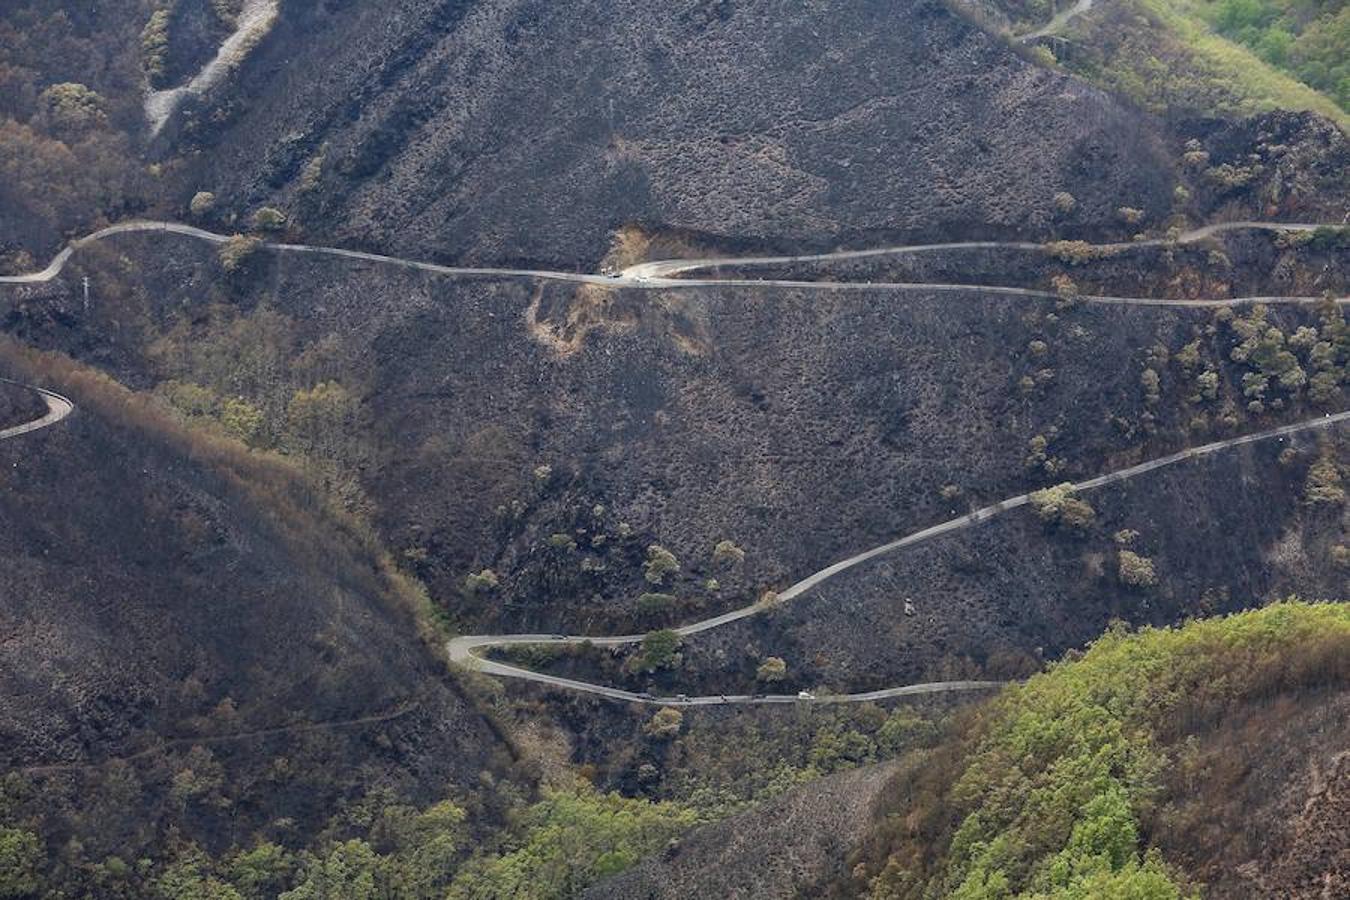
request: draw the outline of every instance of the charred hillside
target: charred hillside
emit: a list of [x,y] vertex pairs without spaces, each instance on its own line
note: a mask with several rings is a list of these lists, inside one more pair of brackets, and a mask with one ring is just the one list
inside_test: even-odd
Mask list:
[[510,762],[499,740],[416,636],[412,615],[367,537],[325,512],[325,502],[292,471],[179,429],[135,396],[67,363],[20,355],[5,345],[5,375],[60,385],[77,403],[77,411],[58,426],[0,443],[0,581],[4,586],[4,678],[0,680],[0,750],[8,780],[7,816],[32,821],[49,840],[78,839],[91,859],[160,844],[172,826],[186,839],[217,848],[243,842],[261,828],[278,841],[320,827],[341,801],[350,801],[377,787],[418,803],[440,798],[447,784],[469,784],[495,762]]
[[1087,233],[1114,231],[1117,206],[1166,209],[1175,179],[1163,143],[1152,124],[1086,84],[1034,65],[933,0],[830,6],[690,0],[660,6],[611,0],[572,4],[407,0],[395,5],[292,1],[233,87],[182,120],[184,146],[202,150],[181,183],[183,206],[193,190],[213,190],[226,210],[243,214],[266,202],[283,207],[314,237],[447,259],[590,265],[602,255],[614,228],[635,222],[712,236],[735,245],[809,246],[917,235],[1036,233],[1051,220],[1055,192],[1075,194]]

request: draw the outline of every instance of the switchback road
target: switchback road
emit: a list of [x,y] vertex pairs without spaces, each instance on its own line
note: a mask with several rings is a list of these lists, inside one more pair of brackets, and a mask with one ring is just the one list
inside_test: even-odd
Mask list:
[[[1046,245],[1026,242],[968,242],[894,247],[794,256],[670,260],[639,264],[613,276],[554,271],[483,267],[456,267],[338,248],[264,241],[262,246],[274,252],[315,254],[377,263],[457,277],[514,277],[631,288],[664,290],[697,287],[783,287],[818,290],[896,290],[985,293],[1059,300],[1056,293],[1001,286],[944,284],[821,282],[774,279],[694,279],[670,277],[680,273],[723,266],[753,267],[861,258],[948,249],[999,248],[1045,251]],[[829,703],[860,702],[923,694],[996,688],[998,682],[966,681],[915,684],[856,694],[788,695],[727,695],[659,697],[540,673],[481,657],[480,651],[493,647],[530,644],[614,646],[639,643],[645,636],[493,635],[456,637],[446,644],[451,661],[485,673],[532,681],[622,701],[680,706],[736,704]],[[969,527],[1030,502],[1030,494],[1018,495],[834,563],[780,592],[773,606],[789,601],[826,580],[869,559]],[[1350,410],[1193,448],[1075,484],[1074,490],[1083,491],[1132,478],[1156,469],[1247,443],[1338,425],[1350,418]],[[0,277],[0,284],[37,284],[57,278],[75,251],[94,242],[120,234],[150,232],[174,234],[218,244],[232,240],[231,236],[173,222],[133,221],[107,227],[69,244],[41,272]],[[1307,232],[1322,226],[1314,224],[1245,221],[1203,226],[1174,238],[1095,246],[1099,252],[1118,252],[1136,247],[1195,242],[1228,230],[1247,229]],[[1320,297],[1258,297],[1199,300],[1080,296],[1081,301],[1140,306],[1229,306],[1252,302],[1302,304],[1322,302]],[[36,421],[0,432],[0,439],[26,433],[58,422],[74,408],[68,399],[36,387],[48,402],[48,414]],[[752,605],[674,629],[682,636],[694,635],[763,612],[768,606]],[[1336,298],[1336,303],[1350,303],[1350,298]]]
[[[615,646],[640,643],[645,635],[599,636],[530,634],[514,635],[462,636],[448,642],[447,649],[452,662],[489,674],[526,680],[621,701],[676,706],[705,706],[729,704],[818,703],[864,702],[910,695],[986,689],[998,686],[997,682],[966,681],[919,684],[856,694],[825,694],[800,698],[794,695],[723,695],[659,697],[617,688],[552,676],[481,657],[480,652],[491,648],[527,644]],[[1030,492],[1008,498],[855,555],[819,570],[780,592],[772,604],[754,604],[674,629],[683,638],[770,610],[801,595],[829,579],[868,560],[975,525],[1031,502]],[[1130,479],[1154,470],[1254,442],[1289,436],[1306,431],[1332,428],[1350,420],[1350,410],[1191,448],[1074,484],[1073,491],[1082,492]]]

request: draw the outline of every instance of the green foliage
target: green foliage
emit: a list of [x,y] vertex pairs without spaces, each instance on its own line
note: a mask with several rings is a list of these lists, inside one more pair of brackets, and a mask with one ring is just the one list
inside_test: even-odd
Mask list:
[[578,545],[575,540],[570,534],[564,533],[552,533],[548,539],[548,544],[550,548],[566,552],[572,552],[576,550]]
[[224,866],[228,880],[246,900],[266,900],[277,896],[290,883],[294,873],[295,862],[290,853],[278,845],[263,841],[251,849],[237,854]]
[[189,210],[192,215],[199,218],[207,215],[214,209],[216,198],[214,193],[206,191],[198,191],[191,199],[189,206]]
[[354,839],[336,845],[327,855],[310,858],[303,871],[303,879],[297,887],[280,895],[279,900],[369,900],[381,896],[392,896],[388,892],[390,878],[384,861],[365,841]]
[[1127,549],[1123,549],[1119,551],[1118,568],[1118,574],[1121,582],[1127,585],[1135,587],[1150,587],[1156,584],[1156,574],[1152,560]]
[[40,886],[39,873],[44,863],[45,854],[37,835],[23,829],[8,827],[0,829],[0,898],[23,898],[36,896]]
[[654,714],[652,718],[643,727],[644,734],[659,739],[669,739],[679,734],[683,724],[683,716],[680,710],[670,707],[663,707]]
[[625,669],[631,673],[650,673],[658,670],[675,666],[679,661],[678,653],[682,640],[677,632],[671,629],[662,629],[648,633],[643,639],[639,650],[626,660]]
[[279,210],[273,207],[263,207],[254,212],[252,219],[252,224],[255,230],[262,232],[273,233],[283,230],[287,223],[287,217]]
[[1248,48],[1265,62],[1294,76],[1331,97],[1344,109],[1350,110],[1350,8],[1334,0],[1215,0],[1199,5],[1203,15],[1218,33]]
[[471,594],[493,590],[499,586],[499,576],[490,568],[486,568],[477,573],[468,575],[465,579],[465,590]]
[[152,13],[141,33],[141,48],[142,66],[152,86],[159,87],[164,77],[169,45],[169,31],[170,11],[160,8]]
[[214,875],[210,858],[197,847],[188,847],[177,860],[168,866],[155,882],[155,895],[163,900],[244,900],[243,896],[232,886]]
[[733,565],[743,562],[746,555],[744,550],[730,540],[722,540],[715,545],[713,553],[713,561],[718,564]]
[[1061,524],[1068,527],[1081,530],[1088,528],[1095,519],[1096,512],[1089,504],[1073,497],[1073,484],[1067,482],[1034,492],[1030,496],[1030,502],[1040,519],[1048,524]]
[[221,408],[220,421],[226,432],[232,437],[250,446],[255,445],[263,427],[264,419],[262,411],[252,404],[241,398],[231,398],[224,401]]
[[86,131],[106,124],[107,118],[102,97],[96,92],[81,83],[67,82],[49,86],[40,95],[39,100],[48,123],[54,132],[63,136],[77,136]]
[[680,564],[674,555],[667,549],[657,544],[653,544],[647,547],[646,556],[646,561],[643,566],[644,578],[650,583],[657,585],[662,584],[667,575],[677,573],[680,569]]
[[1339,507],[1345,504],[1346,494],[1342,481],[1339,467],[1335,459],[1329,454],[1323,454],[1310,467],[1305,481],[1304,492],[1304,502],[1310,505],[1317,506]]
[[251,258],[261,245],[260,238],[235,235],[220,246],[218,257],[223,269],[228,273],[232,273],[238,270]]
[[757,668],[756,677],[758,681],[769,683],[782,681],[786,676],[787,667],[785,661],[779,657],[770,657],[764,659]]
[[674,607],[677,599],[673,594],[654,592],[647,592],[640,595],[637,599],[637,607],[640,612],[647,615],[656,615],[668,612]]
[[[1158,732],[1206,709],[1218,715],[1243,697],[1260,696],[1274,685],[1286,690],[1350,677],[1350,605],[1289,602],[1225,618],[1190,623],[1177,629],[1110,630],[1078,661],[1063,663],[1003,692],[977,725],[968,756],[961,762],[948,798],[961,817],[943,864],[934,871],[925,895],[970,898],[1179,898],[1185,894],[1159,858],[1140,845],[1140,813],[1159,801],[1162,770],[1168,765]],[[901,869],[889,865],[873,880],[873,897],[915,897],[923,887]]]
[[585,886],[629,867],[644,856],[662,848],[696,821],[693,812],[670,803],[653,803],[602,793],[580,786],[570,791],[545,791],[545,798],[525,812],[517,832],[501,851],[479,855],[463,867],[450,886],[446,900],[497,900],[508,897],[518,900],[548,900],[577,896]]

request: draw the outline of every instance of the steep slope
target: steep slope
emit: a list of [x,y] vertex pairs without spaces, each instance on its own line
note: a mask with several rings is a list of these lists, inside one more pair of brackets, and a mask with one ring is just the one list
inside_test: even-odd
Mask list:
[[605,253],[612,230],[633,221],[714,236],[733,243],[819,246],[899,234],[1000,233],[1042,229],[1051,218],[1056,191],[1072,191],[1090,229],[1108,228],[1119,205],[1165,209],[1172,189],[1171,167],[1151,126],[1087,85],[1032,65],[934,0],[854,3],[845,8],[784,2],[749,4],[687,0],[659,6],[616,0],[561,5],[525,0],[403,0],[396,4],[287,2],[275,29],[212,110],[186,114],[205,151],[183,190],[213,190],[226,211],[244,213],[265,202],[281,206],[312,235],[420,256],[487,261],[541,261],[564,267],[592,263]]
[[4,584],[0,657],[0,753],[10,780],[2,815],[29,823],[55,846],[73,836],[87,859],[163,850],[167,831],[218,849],[244,843],[258,828],[285,841],[292,827],[309,834],[346,802],[377,787],[419,802],[440,797],[447,784],[470,785],[504,747],[417,638],[413,616],[368,538],[325,511],[325,502],[290,469],[171,423],[152,404],[60,359],[35,357],[4,345],[6,374],[63,386],[77,403],[76,413],[59,425],[0,443],[0,584]]
[[[37,344],[71,350],[172,401],[189,417],[237,428],[240,397],[259,418],[246,439],[313,460],[342,497],[369,512],[382,537],[467,633],[539,632],[628,633],[736,608],[848,556],[1025,490],[1091,477],[1219,438],[1342,410],[1349,336],[1336,306],[1210,312],[1202,308],[1120,307],[969,292],[727,288],[633,291],[432,276],[387,265],[261,251],[229,276],[202,242],[168,235],[125,235],[78,254],[61,282],[16,290],[15,329]],[[689,641],[685,667],[710,691],[738,689],[758,664],[745,648],[788,659],[798,687],[873,688],[938,678],[997,656],[1055,653],[1096,635],[1113,616],[1157,624],[1195,614],[1200,596],[1214,612],[1295,589],[1319,596],[1338,581],[1334,548],[1344,544],[1344,503],[1300,501],[1314,464],[1326,456],[1340,480],[1336,431],[1326,439],[1255,445],[1087,496],[1097,516],[1084,527],[1043,524],[1031,510],[861,567],[773,613]],[[1237,236],[1231,252],[1257,288],[1311,285],[1344,258],[1276,247],[1272,237]],[[1093,278],[1091,264],[1058,269],[1025,252],[1002,270],[1037,282],[1051,272]],[[1215,291],[1230,274],[1201,260],[1201,269],[1178,268],[1177,281]],[[1130,584],[1118,574],[1127,553],[1152,562],[1154,584]],[[101,294],[86,316],[69,285],[87,270]],[[662,575],[646,567],[652,544],[670,551],[681,568]],[[732,540],[745,558],[713,559],[721,540]],[[124,258],[150,261],[129,279]],[[916,602],[916,616],[900,615],[906,596]]]
[[[951,733],[931,751],[811,783],[740,816],[689,832],[677,846],[590,890],[589,897],[648,898],[707,895],[740,897],[990,898],[1204,897],[1318,898],[1345,893],[1347,837],[1343,808],[1350,701],[1350,606],[1283,603],[1233,617],[1193,622],[1174,630],[1110,631],[1083,655],[965,712]],[[874,821],[864,837],[856,827],[869,808]]]
[[974,718],[954,743],[891,785],[888,813],[853,877],[851,888],[873,897],[964,896],[1181,896],[1179,885],[1206,883],[1206,897],[1324,897],[1345,892],[1345,821],[1335,822],[1336,796],[1343,786],[1350,632],[1350,606],[1286,603],[1225,619],[1196,622],[1175,630],[1107,634],[1080,661],[1063,664],[1009,692]]
[[819,779],[748,812],[691,832],[659,857],[650,858],[625,873],[591,888],[582,896],[590,900],[657,900],[696,897],[757,898],[807,896],[819,885],[845,877],[845,859],[864,834],[875,804],[896,770],[894,764],[883,764]]

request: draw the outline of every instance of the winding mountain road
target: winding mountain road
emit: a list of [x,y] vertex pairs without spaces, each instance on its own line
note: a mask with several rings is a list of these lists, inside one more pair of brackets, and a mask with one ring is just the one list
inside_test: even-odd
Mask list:
[[[793,695],[724,695],[659,697],[545,674],[481,657],[480,652],[493,647],[532,644],[613,646],[640,643],[645,635],[594,636],[531,634],[456,637],[446,644],[451,661],[490,675],[527,680],[621,701],[676,706],[704,706],[729,704],[820,703],[864,702],[912,695],[997,688],[999,682],[965,681],[918,684],[854,694],[823,694],[803,699]],[[774,604],[755,604],[673,629],[684,638],[770,610],[801,595],[833,577],[866,561],[975,525],[1030,502],[1031,494],[1025,492],[841,560],[804,578],[778,594]],[[1254,442],[1284,437],[1311,430],[1332,428],[1350,420],[1350,410],[1191,448],[1073,484],[1076,493],[1123,481],[1171,465]]]
[[1056,14],[1042,27],[1017,37],[1018,42],[1029,43],[1038,39],[1056,34],[1063,29],[1068,22],[1091,9],[1095,0],[1077,0],[1073,4]]
[[[1057,293],[1022,288],[965,284],[828,282],[774,279],[674,278],[681,273],[724,266],[748,267],[845,260],[953,249],[1006,248],[1045,252],[1044,243],[981,241],[902,246],[792,256],[726,257],[656,261],[639,264],[612,275],[490,267],[457,267],[339,248],[265,241],[261,246],[274,252],[314,254],[376,263],[458,277],[513,277],[628,288],[661,290],[733,286],[794,288],[825,291],[894,290],[933,292],[974,292],[1043,299],[1061,299]],[[734,704],[843,703],[873,701],[897,697],[995,688],[1000,682],[966,681],[923,683],[852,694],[792,695],[726,695],[657,697],[613,687],[557,677],[483,658],[480,651],[495,647],[532,644],[613,646],[640,643],[644,635],[599,636],[519,634],[456,637],[447,643],[448,656],[455,663],[487,674],[532,681],[621,701],[676,706],[704,706]],[[916,532],[832,564],[780,592],[774,606],[789,601],[825,581],[868,560],[972,526],[1030,502],[1030,494],[1021,494]],[[1192,448],[1074,484],[1079,492],[1130,479],[1153,470],[1249,443],[1338,425],[1350,419],[1350,410]],[[179,235],[221,245],[232,237],[176,222],[131,221],[110,226],[73,241],[40,272],[0,277],[0,284],[37,284],[55,280],[78,249],[119,234],[151,232]],[[1318,224],[1244,221],[1206,225],[1174,238],[1096,245],[1102,252],[1119,252],[1139,247],[1192,243],[1229,230],[1313,231]],[[1257,302],[1272,304],[1308,304],[1322,302],[1322,297],[1254,297],[1181,300],[1080,295],[1083,302],[1143,306],[1218,307]],[[34,388],[48,401],[47,416],[0,432],[0,438],[12,437],[55,424],[72,412],[70,400],[42,388]],[[698,634],[763,612],[770,606],[756,604],[676,628],[681,637]],[[1350,298],[1340,297],[1336,303],[1350,303]]]
[[[1056,292],[1026,288],[970,284],[903,282],[840,282],[781,279],[675,278],[680,273],[723,266],[767,266],[806,262],[837,261],[950,249],[999,248],[1046,252],[1046,245],[1028,242],[962,242],[890,247],[795,256],[725,257],[655,261],[634,265],[614,275],[495,267],[459,267],[341,248],[278,242],[262,242],[261,247],[274,252],[319,255],[374,263],[456,277],[520,278],[646,290],[666,290],[731,287],[775,287],[827,292],[888,290],[927,293],[971,293],[1051,300],[1063,299]],[[33,284],[49,282],[58,277],[76,251],[104,239],[130,233],[162,233],[188,237],[220,245],[233,237],[181,223],[137,220],[113,225],[71,242],[41,271],[18,275],[0,276],[0,284]],[[1254,303],[1304,305],[1322,302],[1322,296],[1257,296],[1205,299],[1177,299],[1091,295],[1076,295],[1079,302],[1114,305],[1213,308]],[[1242,221],[1208,225],[1169,239],[1094,245],[1101,252],[1121,252],[1132,248],[1194,242],[1229,230],[1311,231],[1323,226],[1315,224]],[[1350,305],[1350,297],[1339,297],[1335,302]]]
[[0,440],[15,437],[42,429],[60,422],[73,412],[74,404],[67,398],[50,390],[25,384],[6,378],[0,378],[0,383],[9,384],[38,393],[47,405],[47,413],[35,420],[0,430]]

